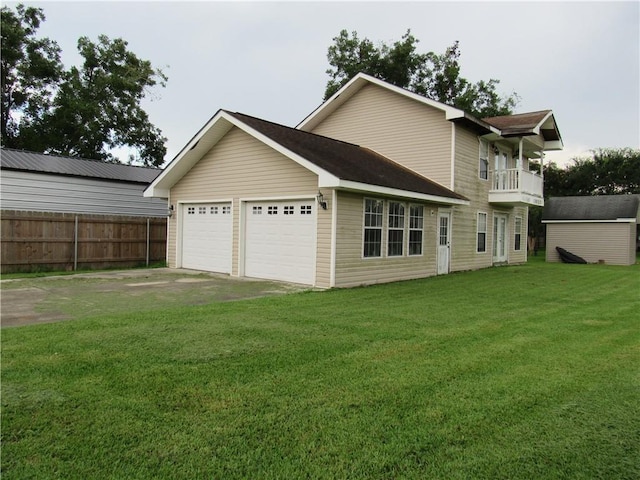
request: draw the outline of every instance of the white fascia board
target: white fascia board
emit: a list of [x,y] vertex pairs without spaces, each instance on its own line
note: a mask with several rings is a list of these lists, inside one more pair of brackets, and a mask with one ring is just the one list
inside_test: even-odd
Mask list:
[[[192,138],[147,188],[144,192],[144,197],[157,197],[166,198],[171,187],[197,163],[205,152],[197,150],[201,140],[206,136],[210,137],[209,142],[212,146],[227,132],[231,125],[230,124],[216,132],[212,129],[225,117],[223,110],[219,110]],[[208,146],[206,150],[212,147]]]
[[[233,125],[261,142],[277,151],[320,177],[325,178],[329,181],[335,181],[336,177],[264,135],[247,125],[239,119],[222,110],[220,110],[189,142],[165,169],[144,192],[144,197],[159,197],[166,198],[171,187],[194,166],[207,151],[221,139]],[[199,151],[196,147],[201,146],[207,145]],[[222,127],[216,130],[215,126]],[[202,140],[203,144],[199,145]]]
[[169,199],[169,190],[167,189],[157,188],[152,185],[148,186],[143,192],[143,197],[148,198],[164,198]]
[[[432,107],[444,112],[446,120],[451,120],[464,117],[466,113],[461,110],[436,101],[397,86],[391,84],[369,75],[360,73],[355,76],[340,89],[313,112],[299,123],[296,128],[303,130],[310,124],[314,122],[318,117],[325,118],[324,111],[332,112],[334,105],[337,107],[368,83],[371,83],[409,98],[413,100]],[[339,101],[339,97],[342,97]]]
[[470,205],[469,201],[465,200],[413,192],[389,187],[378,186],[374,185],[351,181],[338,179],[330,184],[321,183],[319,187],[331,188],[352,191],[389,196],[401,197],[413,200],[420,200],[430,203],[434,203],[450,205]]
[[549,111],[538,124],[534,127],[533,132],[538,135],[540,135],[542,126],[553,114],[553,112]]
[[545,141],[544,144],[544,151],[548,151],[563,150],[564,146],[562,140],[557,140],[553,141]]
[[569,223],[573,224],[578,223],[635,223],[637,222],[636,218],[616,218],[618,219],[596,220],[543,220],[540,222],[547,224],[562,224]]

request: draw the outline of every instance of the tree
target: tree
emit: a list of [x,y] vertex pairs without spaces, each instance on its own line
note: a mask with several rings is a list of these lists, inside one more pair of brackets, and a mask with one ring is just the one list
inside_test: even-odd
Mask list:
[[23,148],[20,136],[21,127],[28,126],[43,115],[51,106],[52,100],[62,76],[63,67],[60,58],[60,50],[57,44],[47,38],[41,39],[36,38],[36,32],[45,17],[41,9],[18,5],[15,12],[6,7],[1,8],[1,122],[0,126],[2,143],[6,147]]
[[333,67],[326,71],[330,76],[325,92],[325,101],[358,73],[363,72],[419,94],[466,111],[480,118],[510,114],[519,101],[515,93],[503,98],[496,91],[499,80],[480,81],[474,84],[460,76],[460,49],[457,41],[440,56],[432,52],[424,54],[417,52],[418,40],[408,31],[401,39],[390,46],[383,43],[377,48],[369,39],[360,40],[355,30],[350,36],[346,30],[342,30],[328,50],[328,62]]
[[592,157],[573,158],[573,163],[561,169],[554,163],[548,164],[545,168],[545,197],[556,196],[591,195],[640,194],[640,150],[629,148],[599,148],[592,151]]
[[[8,146],[17,146],[31,150],[115,162],[119,160],[111,153],[115,148],[126,147],[135,152],[129,156],[129,163],[141,163],[148,166],[159,166],[163,163],[166,152],[165,139],[158,128],[152,125],[140,103],[155,85],[164,86],[167,78],[161,70],[153,68],[149,61],[141,59],[128,50],[127,42],[119,38],[112,40],[101,34],[96,43],[85,37],[78,39],[78,50],[84,62],[60,73],[51,84],[51,92],[46,102],[39,102],[40,108],[33,110],[31,116],[17,115],[7,108],[7,115],[13,128],[7,130],[13,136],[3,135],[3,142]],[[45,17],[41,9],[32,9],[31,15],[42,21]],[[6,9],[8,19],[10,11],[3,6],[3,36]],[[23,79],[17,74],[18,84]]]

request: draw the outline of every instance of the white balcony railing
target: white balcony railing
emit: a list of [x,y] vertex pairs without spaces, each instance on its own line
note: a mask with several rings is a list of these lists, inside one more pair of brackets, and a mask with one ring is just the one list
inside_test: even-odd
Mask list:
[[539,204],[538,199],[543,199],[543,178],[539,175],[532,172],[515,168],[509,169],[498,170],[491,172],[490,202],[492,197],[499,203],[530,203]]

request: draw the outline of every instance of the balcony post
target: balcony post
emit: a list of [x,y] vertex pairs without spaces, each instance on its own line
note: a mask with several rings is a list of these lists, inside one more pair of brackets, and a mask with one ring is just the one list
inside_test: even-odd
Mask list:
[[519,149],[518,154],[519,152],[519,157],[518,166],[520,170],[523,170],[523,137],[520,137],[519,144]]

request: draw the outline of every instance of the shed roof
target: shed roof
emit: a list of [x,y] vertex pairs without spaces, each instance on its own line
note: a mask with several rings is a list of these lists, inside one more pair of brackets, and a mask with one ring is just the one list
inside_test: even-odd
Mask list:
[[0,165],[2,169],[51,174],[79,177],[87,177],[113,181],[119,181],[133,183],[150,184],[160,173],[161,169],[103,162],[101,161],[51,155],[5,148],[0,149]]
[[561,197],[552,197],[545,202],[542,218],[543,223],[564,222],[622,221],[636,221],[640,204],[640,195],[608,195],[604,196],[583,196]]

